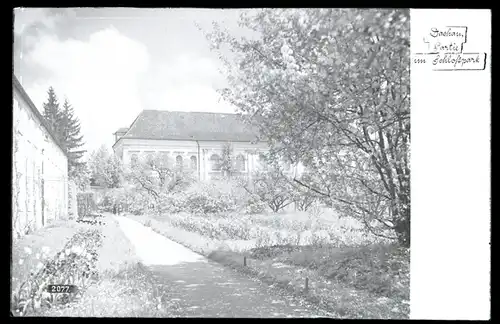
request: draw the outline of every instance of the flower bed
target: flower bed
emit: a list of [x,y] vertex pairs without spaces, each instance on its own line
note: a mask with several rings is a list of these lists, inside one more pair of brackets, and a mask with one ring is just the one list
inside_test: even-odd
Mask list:
[[[75,234],[66,244],[63,249],[50,259],[47,258],[47,249],[39,257],[40,261],[37,266],[37,270],[31,272],[30,277],[24,282],[19,287],[14,293],[12,297],[12,307],[17,315],[28,315],[36,314],[40,308],[52,307],[59,304],[65,304],[78,298],[93,281],[97,280],[98,275],[96,270],[97,252],[102,242],[102,237],[100,229],[82,229]],[[75,285],[79,290],[75,293],[50,294],[47,288],[50,284],[67,285]],[[25,248],[25,253],[31,253],[30,248]]]
[[337,226],[319,220],[301,219],[287,219],[287,215],[252,216],[232,213],[228,214],[195,214],[179,213],[157,217],[175,227],[202,235],[208,238],[222,241],[229,240],[254,240],[257,247],[279,244],[307,245],[311,244],[318,245],[327,244],[340,247],[349,246],[361,246],[385,241],[372,236],[368,236],[363,231],[353,226]]

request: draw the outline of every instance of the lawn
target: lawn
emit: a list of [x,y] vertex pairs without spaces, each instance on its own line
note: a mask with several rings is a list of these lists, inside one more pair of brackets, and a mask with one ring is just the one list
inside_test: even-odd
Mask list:
[[[359,224],[342,219],[326,210],[314,215],[302,212],[293,212],[263,215],[191,215],[184,213],[163,215],[137,216],[128,216],[150,227],[159,233],[212,259],[247,274],[257,277],[271,285],[275,285],[313,301],[348,318],[404,319],[409,317],[409,250],[398,248],[387,241],[368,236],[362,232]],[[305,291],[305,281],[308,277],[308,289]],[[246,266],[242,265],[246,256]]]
[[59,251],[63,248],[67,241],[80,229],[86,227],[86,225],[80,224],[73,220],[60,220],[53,223],[30,234],[26,235],[12,244],[11,281],[11,292],[15,291],[21,283],[28,279],[32,271],[36,270],[40,263],[41,257],[44,256],[51,258]]
[[[97,274],[85,289],[82,289],[82,294],[76,294],[74,302],[53,304],[49,307],[42,307],[24,315],[46,316],[95,317],[166,317],[173,313],[175,306],[164,294],[169,289],[160,289],[143,268],[136,256],[132,245],[121,231],[115,219],[111,216],[104,216],[102,225],[81,224],[74,221],[60,222],[23,238],[13,246],[15,265],[13,275],[18,283],[29,278],[30,271],[37,272],[37,265],[43,251],[49,247],[52,252],[44,259],[49,260],[55,256],[57,252],[63,250],[70,239],[76,237],[80,230],[98,230],[100,243],[96,245],[97,249],[97,256],[94,264]],[[96,236],[89,236],[83,239],[96,241]],[[93,242],[83,242],[92,245]],[[30,247],[31,251],[23,249]],[[19,259],[25,260],[20,264]]]

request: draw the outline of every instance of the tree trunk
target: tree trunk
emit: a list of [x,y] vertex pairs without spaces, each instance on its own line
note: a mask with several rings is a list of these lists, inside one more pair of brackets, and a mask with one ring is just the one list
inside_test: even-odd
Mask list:
[[395,225],[394,229],[398,238],[398,242],[401,246],[406,247],[410,247],[411,234],[410,209],[409,207],[405,208],[401,208],[398,212],[398,216],[397,214],[395,220]]

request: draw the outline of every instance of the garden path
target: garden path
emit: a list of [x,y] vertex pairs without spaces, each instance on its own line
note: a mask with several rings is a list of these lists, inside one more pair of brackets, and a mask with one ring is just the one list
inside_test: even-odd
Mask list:
[[114,216],[125,234],[134,245],[137,255],[156,282],[159,290],[164,290],[170,301],[175,301],[178,306],[177,313],[171,316],[194,317],[331,317],[335,316],[310,304],[278,291],[259,281],[245,276],[208,259],[179,244],[172,241],[134,220],[121,216]]

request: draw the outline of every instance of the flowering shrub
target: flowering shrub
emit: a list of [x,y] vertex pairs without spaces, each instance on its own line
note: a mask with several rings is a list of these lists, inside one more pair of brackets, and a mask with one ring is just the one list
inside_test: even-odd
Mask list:
[[196,232],[204,236],[214,239],[220,239],[224,240],[229,239],[240,239],[247,240],[252,238],[251,233],[251,227],[247,224],[228,219],[220,218],[214,220],[195,216],[186,217],[186,215],[171,215],[169,218],[170,223],[174,226],[184,229],[191,232]]
[[245,203],[244,209],[244,213],[249,215],[256,214],[260,214],[264,212],[268,209],[268,205],[257,196],[255,195],[250,195],[250,196]]
[[208,238],[222,241],[229,240],[240,240],[253,241],[257,247],[278,244],[305,245],[322,245],[327,244],[339,247],[352,246],[361,246],[384,241],[373,236],[368,236],[362,230],[337,224],[333,225],[312,217],[301,216],[303,219],[296,219],[285,214],[276,214],[272,217],[265,215],[246,215],[236,212],[224,214],[213,214],[208,217],[202,214],[197,215],[186,213],[170,214],[167,220],[172,226],[201,235]]
[[279,169],[280,168],[272,168],[265,172],[259,171],[255,171],[253,174],[253,180],[251,186],[245,182],[240,182],[240,186],[253,196],[259,197],[261,201],[266,203],[272,211],[277,212],[283,209],[292,203],[292,187],[289,182]]
[[213,214],[224,213],[236,210],[237,208],[237,199],[232,193],[227,193],[217,189],[213,184],[201,184],[196,187],[186,192],[180,192],[163,196],[160,203],[160,212],[169,212],[174,213],[185,212],[195,214]]
[[158,211],[160,214],[167,213],[172,213],[174,214],[182,212],[184,210],[185,200],[185,194],[182,192],[178,192],[180,193],[164,195],[160,198],[160,202],[158,205]]
[[127,203],[127,211],[135,215],[139,215],[144,213],[152,203],[152,199],[146,196],[146,195],[139,194],[134,196]]
[[[56,294],[52,294],[47,291],[47,285],[54,284],[77,285],[79,294],[87,288],[91,281],[96,280],[98,275],[96,268],[97,262],[97,251],[102,242],[102,238],[100,230],[96,229],[91,230],[82,230],[76,233],[67,243],[64,248],[51,259],[47,259],[48,249],[42,249],[42,255],[35,256],[40,260],[35,271],[32,271],[30,278],[22,284],[13,295],[12,303],[14,310],[17,314],[22,316],[31,311],[35,312],[42,307],[51,307],[57,304],[64,304],[74,300],[74,295],[69,293]],[[31,254],[30,248],[25,248],[26,254]],[[24,262],[21,258],[20,263]]]

